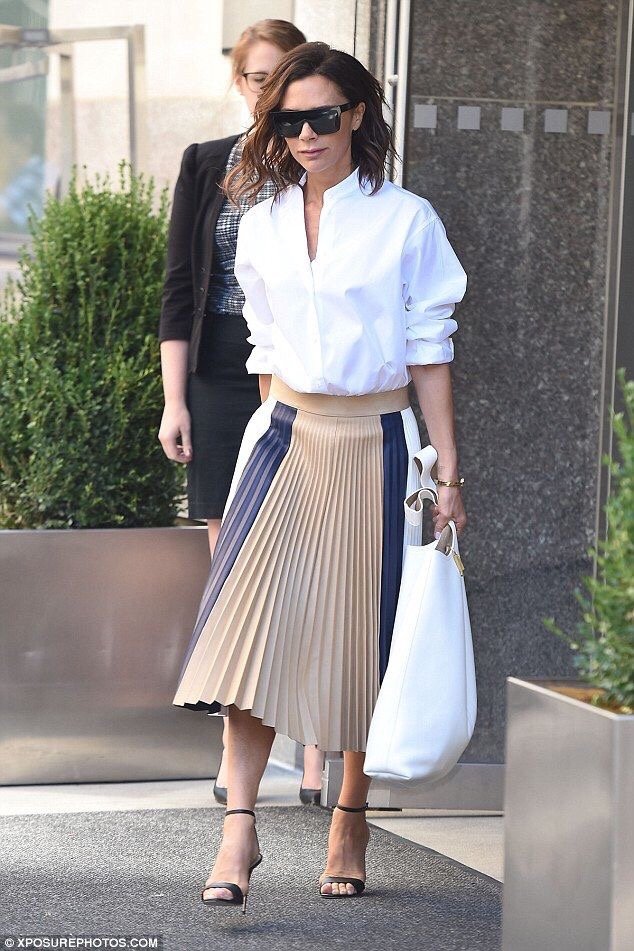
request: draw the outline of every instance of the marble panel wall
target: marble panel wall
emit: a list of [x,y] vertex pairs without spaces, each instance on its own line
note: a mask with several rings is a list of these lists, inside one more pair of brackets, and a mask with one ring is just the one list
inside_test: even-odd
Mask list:
[[478,667],[480,706],[477,731],[463,761],[502,762],[504,750],[505,676],[572,675],[571,656],[565,644],[546,630],[541,619],[552,614],[563,627],[571,630],[579,610],[572,594],[581,574],[590,569],[587,549],[594,539],[598,470],[612,125],[618,4],[596,0],[528,0],[512,4],[503,0],[413,0],[404,186],[432,201],[469,276],[468,292],[456,311],[454,378],[458,436],[469,523],[462,542]]

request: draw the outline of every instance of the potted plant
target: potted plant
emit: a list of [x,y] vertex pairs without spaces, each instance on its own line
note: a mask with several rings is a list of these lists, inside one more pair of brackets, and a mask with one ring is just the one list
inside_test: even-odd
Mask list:
[[[3,755],[0,765],[1,783],[87,781],[209,775],[209,725],[170,706],[180,662],[190,634],[209,562],[207,531],[176,516],[183,493],[184,468],[166,459],[157,437],[162,406],[159,346],[156,333],[163,280],[168,218],[168,194],[121,162],[117,188],[106,175],[80,185],[76,174],[64,198],[47,197],[41,218],[30,217],[31,246],[20,255],[18,280],[8,282],[0,309],[0,592],[3,608]],[[184,728],[190,744],[182,744]]]
[[507,733],[506,737],[504,951],[627,951],[634,947],[634,653],[634,384],[626,380],[623,368],[616,374],[624,397],[624,411],[612,414],[619,459],[603,456],[612,476],[612,489],[606,505],[607,535],[589,553],[596,558],[597,572],[582,579],[584,588],[574,591],[582,611],[574,637],[565,634],[550,617],[543,620],[549,630],[568,640],[581,680],[552,682],[507,678]]

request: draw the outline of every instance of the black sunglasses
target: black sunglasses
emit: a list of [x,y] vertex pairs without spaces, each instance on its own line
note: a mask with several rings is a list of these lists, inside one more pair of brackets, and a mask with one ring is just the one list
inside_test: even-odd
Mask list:
[[293,138],[299,136],[306,121],[316,134],[326,135],[335,133],[340,130],[341,120],[341,113],[353,108],[358,104],[349,102],[340,105],[321,107],[309,110],[297,111],[274,111],[270,113],[275,131],[284,138]]

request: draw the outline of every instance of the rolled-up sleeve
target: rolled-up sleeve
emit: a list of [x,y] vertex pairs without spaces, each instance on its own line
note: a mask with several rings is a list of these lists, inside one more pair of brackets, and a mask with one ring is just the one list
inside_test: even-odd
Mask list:
[[406,314],[406,365],[445,363],[454,359],[454,348],[451,336],[458,328],[457,321],[452,317],[456,303],[462,299],[466,291],[467,277],[446,235],[444,225],[438,216],[430,219],[409,238],[405,246],[402,261],[403,273],[403,297]]
[[253,238],[249,211],[242,218],[239,226],[234,269],[235,276],[245,295],[245,303],[243,309],[243,315],[247,323],[250,333],[246,340],[254,347],[245,364],[248,374],[269,374],[274,372],[274,354],[273,333],[274,319],[270,309],[264,282],[255,265],[252,244]]

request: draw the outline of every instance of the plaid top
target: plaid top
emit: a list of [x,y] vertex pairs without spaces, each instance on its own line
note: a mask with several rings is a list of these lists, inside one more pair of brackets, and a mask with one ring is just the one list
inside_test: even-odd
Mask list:
[[[214,236],[213,267],[207,294],[206,311],[231,315],[242,315],[245,299],[241,288],[234,275],[234,268],[238,229],[241,217],[250,207],[243,197],[238,208],[225,197],[216,222]],[[226,166],[226,172],[236,165],[241,156],[244,137],[240,137],[230,152]],[[256,203],[272,196],[275,192],[272,183],[267,182],[256,198]]]

